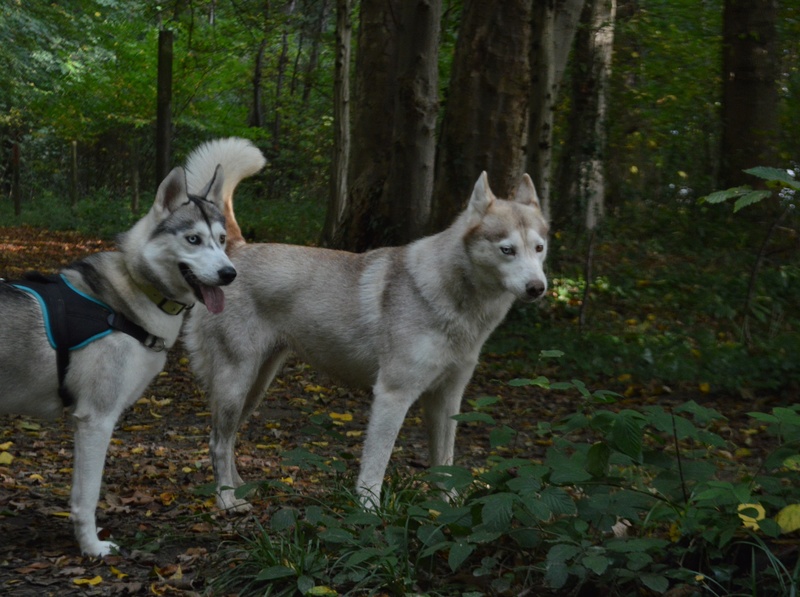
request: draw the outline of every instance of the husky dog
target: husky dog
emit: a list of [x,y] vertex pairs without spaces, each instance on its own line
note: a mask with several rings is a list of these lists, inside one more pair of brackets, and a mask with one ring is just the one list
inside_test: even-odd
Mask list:
[[54,279],[69,288],[69,297],[85,304],[110,321],[107,327],[70,351],[68,367],[58,366],[54,341],[55,330],[62,324],[55,305],[45,316],[37,296],[25,284],[0,283],[0,414],[21,414],[53,419],[61,415],[67,405],[75,424],[74,461],[70,512],[82,553],[99,557],[110,553],[117,545],[97,539],[96,512],[106,454],[114,426],[123,410],[135,402],[166,362],[166,350],[176,342],[187,308],[199,300],[211,313],[220,313],[225,305],[222,287],[233,281],[237,273],[225,252],[224,197],[229,197],[240,180],[257,172],[265,162],[260,152],[248,142],[233,138],[197,149],[205,158],[188,171],[176,167],[160,184],[151,210],[118,240],[119,250],[93,254],[64,268]]
[[363,504],[370,508],[378,504],[385,470],[408,408],[420,398],[430,442],[430,460],[433,465],[452,464],[456,424],[452,417],[458,413],[463,392],[472,375],[483,343],[508,312],[516,298],[529,303],[541,297],[548,287],[544,271],[548,228],[531,179],[525,174],[512,200],[497,199],[491,192],[485,171],[477,180],[468,207],[447,230],[404,246],[378,249],[359,254],[333,250],[276,244],[244,244],[238,231],[228,228],[229,236],[239,238],[238,246],[228,252],[240,276],[229,290],[229,308],[217,318],[197,310],[188,317],[184,338],[196,373],[206,388],[212,414],[210,449],[217,487],[217,505],[224,509],[246,510],[251,506],[232,489],[243,483],[235,464],[234,448],[237,430],[259,404],[267,388],[291,350],[317,368],[349,384],[373,389],[373,400],[356,489]]

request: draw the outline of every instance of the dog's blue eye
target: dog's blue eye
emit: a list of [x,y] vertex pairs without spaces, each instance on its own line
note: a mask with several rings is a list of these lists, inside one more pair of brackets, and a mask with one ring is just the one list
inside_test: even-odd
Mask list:
[[510,246],[501,246],[500,249],[503,254],[506,255],[512,256],[516,254],[516,252],[514,248]]
[[199,236],[197,235],[187,235],[186,239],[188,243],[193,245],[197,245],[201,244],[201,240]]

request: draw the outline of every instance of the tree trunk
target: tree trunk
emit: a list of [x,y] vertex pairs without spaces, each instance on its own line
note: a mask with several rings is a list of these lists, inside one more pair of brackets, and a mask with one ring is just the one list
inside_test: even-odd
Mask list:
[[585,0],[549,0],[534,3],[531,60],[531,100],[528,135],[526,171],[531,175],[546,217],[550,216],[550,194],[553,153],[553,132],[555,112],[564,73]]
[[750,167],[777,165],[778,113],[779,96],[777,84],[779,59],[776,27],[777,19],[777,0],[725,0],[723,18],[722,134],[721,139],[720,187],[724,188],[753,183],[753,179],[741,171]]
[[159,31],[158,44],[157,103],[156,134],[156,188],[170,171],[171,151],[171,127],[172,72],[173,54],[173,31],[163,29]]
[[252,82],[253,100],[252,108],[250,113],[249,126],[253,127],[262,128],[264,123],[262,93],[263,63],[264,54],[267,46],[267,38],[263,37],[258,49],[255,60]]
[[612,55],[616,9],[616,0],[589,0],[583,10],[575,44],[575,64],[587,65],[587,70],[574,74],[572,84],[572,108],[559,178],[557,202],[551,205],[557,228],[575,220],[583,213],[586,228],[592,230],[604,213],[605,177],[603,167],[607,142],[607,99]]
[[397,64],[394,70],[397,81],[394,116],[392,161],[383,201],[386,208],[387,226],[383,229],[381,244],[396,245],[404,244],[424,235],[428,221],[433,187],[436,143],[435,136],[438,111],[438,49],[441,0],[405,0],[402,18],[402,25],[399,32]]
[[318,10],[320,11],[316,20],[312,38],[311,53],[304,72],[303,89],[302,98],[303,106],[307,106],[309,101],[311,92],[314,75],[319,63],[320,50],[328,19],[329,9],[329,4],[328,0],[322,0]]
[[322,239],[322,245],[334,246],[334,239],[339,238],[339,231],[343,221],[347,199],[348,181],[347,177],[350,152],[350,118],[349,114],[350,98],[350,82],[351,43],[352,27],[350,14],[352,0],[336,0],[336,51],[334,81],[334,152],[332,160],[331,192]]
[[437,151],[436,175],[429,230],[436,231],[449,225],[470,197],[471,189],[482,170],[487,170],[492,189],[500,196],[509,195],[519,182],[524,165],[524,145],[527,135],[527,118],[530,83],[531,2],[527,0],[505,0],[501,2],[486,2],[482,0],[466,0],[454,57],[447,99]]
[[359,101],[352,109],[352,131],[345,200],[339,195],[326,223],[324,239],[329,246],[360,252],[378,246],[403,244],[421,235],[424,231],[430,200],[434,162],[438,83],[438,34],[442,0],[419,0],[403,2],[399,0],[363,0],[361,4],[354,95]]
[[379,245],[382,229],[387,223],[379,214],[391,161],[392,139],[396,82],[394,68],[397,45],[397,20],[402,4],[400,0],[361,0],[354,83],[354,94],[359,100],[351,109],[351,140],[347,179],[347,198],[341,209],[338,225],[324,234],[332,247],[356,251],[362,251]]

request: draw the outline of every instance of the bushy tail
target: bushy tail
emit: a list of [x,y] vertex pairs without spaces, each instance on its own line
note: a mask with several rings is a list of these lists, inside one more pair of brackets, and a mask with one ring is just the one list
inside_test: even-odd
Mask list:
[[212,178],[217,165],[222,165],[224,177],[223,191],[224,207],[224,214],[226,218],[227,242],[227,249],[229,253],[237,247],[245,243],[241,230],[235,218],[233,207],[233,193],[240,181],[255,174],[266,164],[266,160],[260,150],[248,140],[236,137],[211,140],[201,145],[192,152],[187,159],[185,168],[188,189],[188,193],[200,193]]

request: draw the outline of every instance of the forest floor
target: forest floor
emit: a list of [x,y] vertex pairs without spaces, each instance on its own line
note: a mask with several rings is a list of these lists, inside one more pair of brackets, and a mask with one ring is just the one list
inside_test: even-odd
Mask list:
[[[72,460],[72,436],[68,419],[49,423],[15,416],[3,417],[0,426],[0,592],[4,596],[43,595],[207,595],[209,580],[220,572],[222,550],[265,523],[269,510],[256,495],[251,514],[227,515],[216,511],[213,498],[197,490],[213,482],[208,450],[210,415],[180,342],[170,355],[167,369],[156,378],[140,400],[119,420],[108,454],[97,520],[105,533],[122,546],[121,554],[99,558],[81,557],[68,516]],[[329,385],[301,362],[291,360],[241,434],[238,446],[239,471],[246,480],[281,479],[310,494],[326,482],[324,475],[283,465],[280,456],[289,449],[304,448],[326,457],[348,452],[358,456],[369,407],[369,395]],[[552,421],[577,409],[580,398],[526,387],[510,387],[506,382],[516,375],[504,370],[504,355],[484,354],[464,400],[486,395],[500,396],[502,407],[492,416],[520,431],[519,450],[529,458],[541,457],[547,446],[533,432],[538,421]],[[12,278],[28,270],[49,271],[91,252],[108,248],[112,245],[72,233],[54,233],[28,228],[0,228],[0,276]],[[427,454],[416,410],[412,410],[402,430],[391,465],[399,470],[420,470]],[[457,441],[457,459],[460,464],[485,462],[489,430],[484,426],[460,425]],[[348,446],[324,441],[307,429],[309,413],[333,413]],[[748,425],[746,413],[760,406],[740,399],[710,403],[728,417],[731,435]],[[646,400],[677,404],[702,397],[674,394]],[[619,402],[620,408],[642,406],[643,397],[632,396]],[[356,470],[357,459],[347,465]]]

